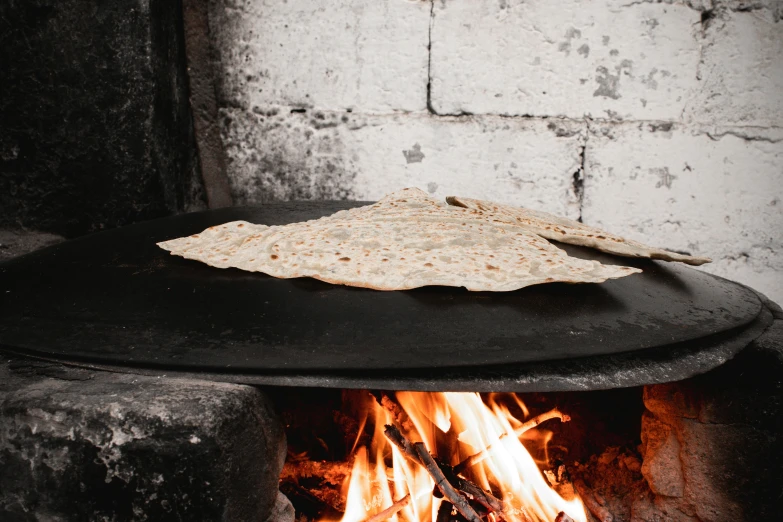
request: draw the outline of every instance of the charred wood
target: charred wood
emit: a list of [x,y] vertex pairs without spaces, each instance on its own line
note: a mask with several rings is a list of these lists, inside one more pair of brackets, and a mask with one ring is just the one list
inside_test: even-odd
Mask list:
[[442,471],[429,452],[423,443],[418,443],[412,444],[419,458],[420,463],[425,467],[443,494],[458,510],[469,522],[481,522],[481,518],[470,505],[466,498],[456,491],[448,481]]
[[370,392],[375,399],[377,403],[391,414],[395,425],[400,427],[406,433],[413,430],[414,426],[407,414],[396,400],[383,391],[379,391],[375,390]]
[[564,512],[560,512],[556,517],[554,522],[575,522],[574,519],[573,519]]
[[576,479],[573,483],[576,490],[583,502],[585,506],[595,518],[602,522],[613,522],[613,516],[597,499],[593,492],[589,489],[584,481],[580,479]]
[[396,427],[386,424],[384,433],[389,440],[398,447],[403,454],[410,460],[424,467],[433,479],[438,487],[446,498],[451,502],[468,521],[473,522],[481,522],[480,518],[464,497],[457,492],[448,481],[439,467],[422,443],[413,444],[405,437],[400,432]]

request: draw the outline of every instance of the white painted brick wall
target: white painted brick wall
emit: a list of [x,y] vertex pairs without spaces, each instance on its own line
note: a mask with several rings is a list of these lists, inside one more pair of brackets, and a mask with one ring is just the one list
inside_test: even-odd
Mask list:
[[571,183],[581,164],[580,151],[586,135],[586,125],[567,121],[511,119],[494,116],[443,118],[424,113],[413,114],[361,115],[342,112],[316,111],[309,113],[290,113],[289,108],[268,107],[255,113],[238,109],[223,109],[224,142],[228,148],[232,189],[237,205],[273,199],[338,199],[375,200],[402,187],[416,186],[437,197],[462,194],[523,206],[527,205],[575,218],[579,217],[579,204]]
[[[655,245],[712,256],[716,261],[704,269],[748,284],[783,303],[783,0],[500,0],[493,2],[469,0],[332,0],[328,1],[210,0],[210,27],[220,70],[221,133],[228,153],[230,181],[236,203],[247,204],[276,199],[374,199],[404,186],[417,186],[437,196],[455,193],[539,208],[574,217]],[[575,181],[585,176],[583,194]]]
[[699,59],[700,12],[683,5],[645,3],[624,7],[630,0],[585,0],[535,1],[509,0],[500,3],[469,0],[451,0],[435,5],[432,36],[432,105],[437,112],[446,114],[462,112],[546,116],[672,120],[679,117],[687,100],[699,87],[695,74]]
[[779,11],[759,10],[748,12],[734,12],[711,22],[707,27],[703,44],[702,61],[699,66],[700,88],[694,92],[689,101],[684,116],[687,121],[725,125],[731,124],[745,126],[782,126],[783,120],[783,23],[774,19],[783,16],[783,1],[777,0]]
[[401,110],[413,111],[426,109],[426,92],[423,87],[427,84],[429,4],[399,0],[331,0],[325,3],[308,0],[210,0],[210,27],[222,64],[220,97],[225,104],[249,108],[254,104],[286,104],[294,106],[375,111]]
[[709,272],[742,281],[778,299],[783,295],[783,140],[783,130],[743,136],[709,134],[678,126],[666,131],[649,124],[608,123],[592,126],[585,152],[585,196],[582,211],[584,221],[657,246],[711,257],[716,262],[702,267]]

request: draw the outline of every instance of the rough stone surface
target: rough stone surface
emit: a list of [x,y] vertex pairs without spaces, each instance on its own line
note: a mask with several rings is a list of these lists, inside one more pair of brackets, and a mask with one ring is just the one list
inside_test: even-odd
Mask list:
[[679,460],[681,448],[675,432],[672,427],[647,412],[642,417],[642,428],[643,462],[641,471],[654,494],[672,497],[682,497],[684,489],[684,481],[682,468]]
[[432,33],[432,106],[437,113],[446,114],[463,112],[547,116],[671,120],[678,119],[690,95],[699,88],[695,73],[699,60],[700,12],[681,4],[624,2],[617,0],[572,0],[557,2],[509,0],[497,3],[454,0],[435,4]]
[[[341,199],[374,200],[403,187],[416,186],[437,197],[469,193],[474,197],[538,208],[574,218],[579,216],[578,196],[573,187],[574,176],[581,176],[581,152],[586,130],[585,124],[556,120],[517,120],[490,116],[480,117],[441,118],[428,115],[363,115],[352,113],[320,111],[292,112],[286,108],[271,107],[254,111],[223,109],[224,141],[228,150],[230,179],[235,203],[244,204],[273,199]],[[485,182],[477,185],[477,177]]]
[[0,16],[4,28],[0,33],[0,58],[3,74],[3,95],[0,99],[0,226],[21,226],[71,236],[173,213],[199,201],[184,64],[180,3],[161,0],[122,0],[98,3],[74,1],[33,0],[0,3]]
[[783,301],[783,236],[783,132],[773,131],[741,134],[713,129],[695,130],[672,124],[622,124],[604,123],[593,125],[587,140],[583,216],[585,222],[650,244],[713,258],[713,263],[700,267],[709,272],[742,282],[766,294],[774,301]]
[[281,2],[272,0],[210,0],[210,18],[223,75],[219,91],[222,102],[230,106],[252,107],[278,104],[325,109],[353,109],[370,111],[425,110],[427,84],[429,4],[421,1],[385,0],[370,3],[360,0],[340,0],[315,7],[308,1]]
[[0,229],[0,262],[25,254],[44,247],[56,244],[63,241],[63,237],[53,234],[28,230],[10,229]]
[[[767,331],[734,359],[711,372],[680,382],[644,387],[644,402],[647,409],[642,422],[642,439],[647,448],[642,469],[644,475],[655,494],[654,508],[641,498],[634,510],[640,513],[639,520],[656,520],[650,513],[678,512],[703,522],[752,521],[777,517],[783,504],[780,494],[780,485],[783,481],[783,456],[779,450],[783,437],[783,356],[783,321],[777,320]],[[677,465],[681,469],[682,487],[673,496],[671,490],[663,489],[671,484],[672,471]],[[662,465],[661,448],[671,450],[665,454],[669,465]],[[668,441],[671,433],[675,435],[677,444]]]
[[295,518],[295,510],[292,504],[284,494],[278,491],[275,503],[269,515],[266,519],[266,522],[294,522]]
[[720,11],[705,25],[702,54],[697,75],[700,84],[688,101],[683,115],[685,120],[720,125],[765,126],[783,126],[783,62],[780,58],[783,53],[783,41],[780,21],[783,14],[783,2],[772,0],[768,2],[728,2],[729,11]]
[[202,381],[122,375],[69,368],[17,359],[0,363],[0,519],[17,521],[50,520],[265,520],[275,504],[278,478],[285,458],[285,441],[282,427],[264,393],[252,387]]

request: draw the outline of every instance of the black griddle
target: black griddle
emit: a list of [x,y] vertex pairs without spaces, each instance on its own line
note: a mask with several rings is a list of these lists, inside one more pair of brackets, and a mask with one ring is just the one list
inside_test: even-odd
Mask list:
[[435,287],[387,292],[333,285],[307,278],[283,280],[235,269],[219,269],[174,256],[156,246],[155,242],[196,233],[210,226],[235,220],[274,225],[312,219],[366,203],[352,202],[299,202],[207,211],[146,222],[73,240],[0,264],[0,350],[19,355],[132,372],[194,375],[219,380],[265,384],[424,389],[524,390],[587,389],[642,384],[685,377],[719,366],[761,332],[767,323],[766,310],[753,290],[680,264],[617,257],[581,247],[558,245],[574,256],[641,268],[644,273],[598,284],[545,284],[505,293],[469,292],[461,288]]

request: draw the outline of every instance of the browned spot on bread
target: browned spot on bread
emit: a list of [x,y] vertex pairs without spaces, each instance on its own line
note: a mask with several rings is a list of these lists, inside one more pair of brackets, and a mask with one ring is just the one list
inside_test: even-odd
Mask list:
[[489,270],[499,270],[499,268],[495,266],[487,264],[486,267]]
[[382,262],[386,262],[390,261],[386,258],[382,259]]
[[269,257],[273,260],[274,260],[278,259],[278,255],[274,254],[273,254]]
[[350,258],[348,257],[343,257],[338,260],[341,261],[345,262],[350,261]]
[[237,227],[240,228],[244,226],[244,224],[240,223],[241,224],[237,224]]
[[427,262],[429,263],[425,263],[424,266],[427,267],[432,267],[433,265],[434,264]]

